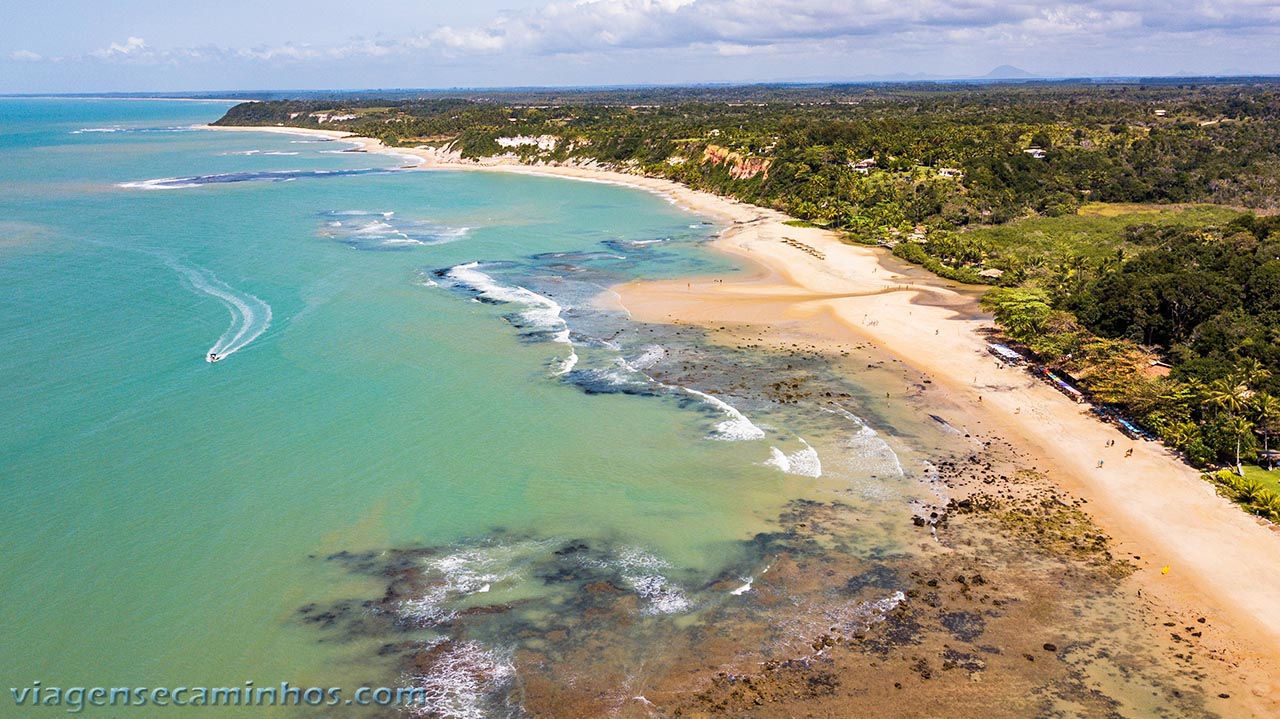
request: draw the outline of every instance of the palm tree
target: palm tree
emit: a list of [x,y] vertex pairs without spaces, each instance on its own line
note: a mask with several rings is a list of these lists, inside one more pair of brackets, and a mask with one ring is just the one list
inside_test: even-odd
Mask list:
[[1189,396],[1195,404],[1201,404],[1207,392],[1207,386],[1204,381],[1196,377],[1191,377],[1185,381],[1185,386]]
[[1248,386],[1239,382],[1234,378],[1219,378],[1210,383],[1207,387],[1202,402],[1206,404],[1225,411],[1233,417],[1244,409],[1249,392]]
[[1257,513],[1274,521],[1280,520],[1280,497],[1271,491],[1264,489],[1257,493],[1251,503],[1252,506]]
[[1238,362],[1232,375],[1234,381],[1247,387],[1253,387],[1260,381],[1267,379],[1271,376],[1271,372],[1255,358],[1247,357]]
[[1193,378],[1184,383],[1169,379],[1162,380],[1157,384],[1158,390],[1157,399],[1166,406],[1173,408],[1180,412],[1189,412],[1192,407],[1201,403],[1203,392],[1203,383]]
[[1269,437],[1280,429],[1280,399],[1266,393],[1258,393],[1252,399],[1252,418],[1256,424],[1255,430],[1262,436],[1264,443],[1264,454],[1270,466],[1271,462],[1269,455]]
[[1255,479],[1242,479],[1233,487],[1237,492],[1239,500],[1248,504],[1252,504],[1260,498],[1265,498],[1264,492],[1268,491],[1262,483]]
[[1238,475],[1243,476],[1243,469],[1240,458],[1242,439],[1254,430],[1253,424],[1243,417],[1232,415],[1228,422],[1227,427],[1230,432],[1235,438],[1235,467]]
[[1200,436],[1200,431],[1195,424],[1189,421],[1178,421],[1168,426],[1164,433],[1171,443],[1176,447],[1184,449]]

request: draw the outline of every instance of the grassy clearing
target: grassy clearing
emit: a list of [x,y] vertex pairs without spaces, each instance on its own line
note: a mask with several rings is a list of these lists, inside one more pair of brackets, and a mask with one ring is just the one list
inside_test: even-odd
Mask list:
[[988,242],[995,254],[1025,262],[1040,259],[1052,262],[1072,258],[1101,259],[1131,247],[1125,240],[1125,228],[1138,224],[1161,225],[1206,226],[1224,224],[1239,215],[1238,211],[1215,205],[1162,206],[1158,205],[1093,203],[1081,207],[1077,214],[1054,217],[1030,217],[1000,226],[974,230],[964,233],[967,238]]
[[1239,477],[1232,471],[1226,468],[1203,476],[1218,486],[1220,492],[1241,506],[1244,510],[1275,522],[1280,522],[1280,486],[1274,472],[1269,472],[1254,465],[1244,467],[1244,477]]
[[1265,488],[1280,496],[1280,470],[1270,471],[1256,465],[1244,465],[1244,478],[1247,480],[1255,480],[1263,484]]

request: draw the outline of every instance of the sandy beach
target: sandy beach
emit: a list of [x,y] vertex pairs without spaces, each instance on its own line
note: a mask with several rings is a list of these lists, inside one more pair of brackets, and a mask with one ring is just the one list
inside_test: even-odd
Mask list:
[[[499,171],[624,184],[660,193],[678,204],[727,225],[712,247],[742,260],[748,272],[678,281],[638,281],[615,287],[619,301],[636,320],[659,323],[687,323],[713,328],[729,323],[760,327],[768,337],[778,326],[807,328],[806,337],[827,337],[832,344],[869,341],[930,380],[927,404],[956,427],[1001,437],[1023,452],[1023,459],[1065,491],[1087,501],[1087,510],[1112,539],[1114,553],[1140,567],[1127,583],[1136,601],[1189,617],[1209,617],[1218,628],[1217,641],[1208,652],[1242,674],[1262,713],[1280,710],[1280,682],[1274,673],[1280,662],[1280,537],[1271,525],[1249,515],[1215,493],[1212,486],[1158,443],[1128,440],[1112,426],[1095,420],[1085,405],[1077,404],[1021,369],[1004,367],[989,355],[983,333],[994,325],[977,307],[975,291],[904,266],[880,249],[845,244],[831,231],[787,225],[786,215],[660,180],[584,166],[524,166],[514,156],[479,162],[464,161],[456,154],[430,149],[390,148],[373,139],[352,137],[343,132],[274,127],[215,129],[299,133],[355,143],[361,150],[415,158],[418,167]],[[788,339],[780,330],[776,342]]]

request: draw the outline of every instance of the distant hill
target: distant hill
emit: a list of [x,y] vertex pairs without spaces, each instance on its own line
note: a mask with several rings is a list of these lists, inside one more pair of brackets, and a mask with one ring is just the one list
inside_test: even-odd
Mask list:
[[995,68],[985,75],[984,77],[991,79],[1023,79],[1037,77],[1033,74],[1020,68],[1006,64]]

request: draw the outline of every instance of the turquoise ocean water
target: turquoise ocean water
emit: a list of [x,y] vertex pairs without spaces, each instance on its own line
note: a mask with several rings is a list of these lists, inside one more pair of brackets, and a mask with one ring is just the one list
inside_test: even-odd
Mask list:
[[[608,284],[630,278],[735,271],[701,246],[719,228],[653,194],[612,185],[472,172],[402,171],[396,157],[347,152],[348,145],[295,136],[188,129],[219,117],[228,105],[211,102],[0,99],[0,547],[3,686],[138,686],[339,685],[386,679],[361,639],[327,641],[297,616],[300,607],[382,592],[375,578],[336,569],[325,557],[403,547],[456,547],[433,567],[443,575],[441,596],[409,606],[425,616],[456,610],[477,593],[533,602],[553,591],[519,569],[567,539],[591,544],[638,595],[642,614],[676,622],[710,600],[696,589],[729,569],[742,576],[754,571],[742,542],[768,527],[787,499],[809,493],[819,480],[844,482],[886,472],[896,478],[875,495],[915,492],[889,449],[856,426],[847,436],[865,441],[840,461],[781,416],[705,387],[668,386],[644,373],[699,340],[645,333],[592,303]],[[466,691],[446,688],[443,715],[471,716]],[[134,708],[119,716],[162,716],[163,710]]]

